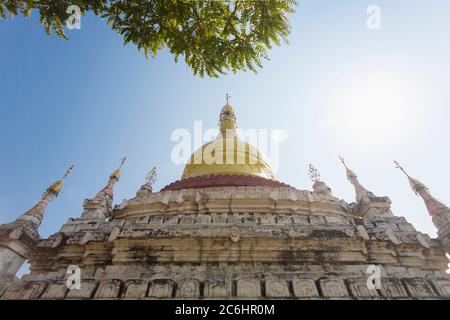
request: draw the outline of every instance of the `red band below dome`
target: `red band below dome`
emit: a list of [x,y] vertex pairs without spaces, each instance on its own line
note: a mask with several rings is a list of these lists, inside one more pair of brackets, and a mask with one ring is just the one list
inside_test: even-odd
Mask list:
[[254,176],[234,175],[222,174],[224,175],[215,175],[194,177],[176,181],[166,186],[160,191],[176,190],[194,188],[223,187],[224,186],[258,186],[278,188],[279,187],[291,187],[290,185],[274,180]]

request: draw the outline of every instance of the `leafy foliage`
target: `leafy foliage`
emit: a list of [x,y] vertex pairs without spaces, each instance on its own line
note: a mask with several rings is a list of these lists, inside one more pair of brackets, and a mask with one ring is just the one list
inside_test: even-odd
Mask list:
[[123,36],[125,44],[133,43],[148,56],[154,57],[160,49],[167,47],[177,60],[182,55],[195,74],[216,77],[229,71],[250,70],[256,72],[262,65],[262,59],[268,59],[267,52],[271,47],[286,41],[290,30],[287,14],[294,12],[295,0],[0,0],[0,18],[6,19],[8,14],[28,16],[31,10],[37,10],[40,15],[40,20],[49,35],[53,29],[58,37],[68,39],[64,31],[65,21],[70,15],[65,11],[71,5],[79,6],[83,15],[90,10],[105,19],[112,29]]

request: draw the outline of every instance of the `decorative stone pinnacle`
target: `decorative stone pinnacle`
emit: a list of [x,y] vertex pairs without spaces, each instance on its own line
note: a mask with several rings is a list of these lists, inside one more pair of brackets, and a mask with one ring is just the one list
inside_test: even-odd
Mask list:
[[309,164],[309,168],[308,175],[312,182],[316,182],[320,180],[320,172],[311,164]]
[[153,185],[155,182],[157,178],[157,176],[156,167],[152,167],[152,169],[147,173],[146,178],[146,183],[150,185]]
[[357,178],[357,176],[353,171],[348,168],[345,162],[343,157],[339,156],[339,158],[344,166],[346,170],[346,172],[347,178],[354,187],[355,189],[357,203],[358,202],[360,201],[369,194],[372,194],[367,189],[360,184]]
[[147,174],[145,178],[145,184],[143,184],[137,192],[136,195],[137,197],[141,197],[153,192],[153,185],[156,181],[157,177],[156,167],[152,167],[152,168]]
[[343,157],[339,156],[339,158],[344,166],[345,167],[347,176],[349,180],[354,179],[356,179],[357,176],[356,175],[346,164]]

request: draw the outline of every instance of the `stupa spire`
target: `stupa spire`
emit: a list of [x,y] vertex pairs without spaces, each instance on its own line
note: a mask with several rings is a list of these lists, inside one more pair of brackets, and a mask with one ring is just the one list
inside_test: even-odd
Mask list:
[[415,193],[420,195],[420,191],[425,190],[426,190],[429,195],[428,189],[423,183],[418,180],[411,177],[398,162],[394,160],[394,162],[396,166],[396,168],[400,169],[407,177],[409,181],[410,185],[412,189]]
[[236,120],[236,116],[234,110],[231,105],[230,106],[229,100],[231,97],[227,92],[226,97],[226,105],[221,109],[219,119],[220,133],[224,136],[229,133],[234,134],[237,126]]
[[121,175],[121,171],[120,171],[123,165],[126,161],[126,157],[125,157],[121,159],[121,162],[119,166],[110,176],[107,184],[104,189],[101,190],[104,191],[110,191],[112,194],[113,189],[115,185],[120,179]]
[[344,166],[346,170],[346,172],[347,178],[354,187],[355,188],[356,200],[360,201],[365,195],[366,197],[369,191],[359,183],[357,176],[352,170],[348,168],[344,160],[340,155],[339,158]]
[[34,206],[16,219],[17,222],[22,221],[30,222],[33,227],[37,229],[41,224],[47,207],[50,201],[57,197],[62,188],[65,179],[73,169],[74,165],[71,165],[66,171],[62,178],[57,181],[49,186],[45,191],[42,196],[41,200]]
[[121,176],[121,169],[126,160],[125,156],[121,161],[119,166],[110,176],[106,186],[99,191],[94,198],[86,199],[83,204],[84,210],[82,214],[82,218],[88,218],[103,219],[111,216],[112,214],[113,190],[115,185],[119,180]]
[[396,168],[400,169],[407,177],[409,181],[411,187],[413,191],[421,197],[425,203],[428,212],[432,218],[433,223],[438,230],[438,234],[440,238],[446,238],[450,243],[450,209],[443,203],[432,196],[427,186],[418,180],[410,176],[397,161],[394,161]]

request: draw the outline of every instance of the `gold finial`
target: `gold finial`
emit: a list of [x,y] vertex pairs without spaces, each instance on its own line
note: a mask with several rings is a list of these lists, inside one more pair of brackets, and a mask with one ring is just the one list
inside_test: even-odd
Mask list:
[[72,164],[66,171],[62,178],[51,185],[47,188],[43,195],[43,198],[48,192],[52,192],[57,196],[61,190],[64,180],[69,174],[73,169],[74,167]]
[[121,169],[126,160],[126,157],[125,157],[121,159],[121,162],[118,168],[119,169],[116,169],[110,177],[111,178],[117,178],[115,179],[119,180],[121,176],[120,168]]
[[320,180],[320,172],[311,164],[309,164],[309,168],[308,175],[309,177],[314,183]]
[[150,185],[153,185],[157,178],[157,176],[156,167],[153,167],[148,173],[146,176],[146,183]]
[[236,128],[236,116],[234,111],[232,107],[229,103],[229,98],[231,97],[227,92],[226,97],[226,105],[221,109],[220,114],[219,121],[220,131],[224,136],[229,129],[233,132]]

